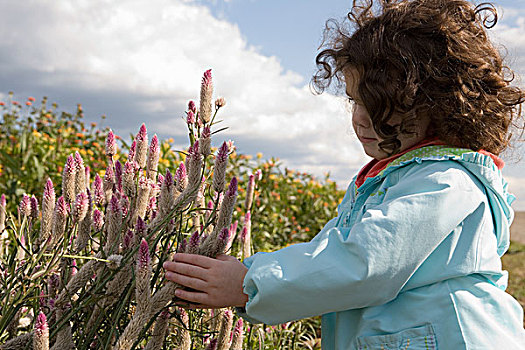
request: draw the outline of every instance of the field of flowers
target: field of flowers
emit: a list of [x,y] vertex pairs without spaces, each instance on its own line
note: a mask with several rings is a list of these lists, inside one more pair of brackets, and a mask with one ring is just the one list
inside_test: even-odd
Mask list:
[[[23,104],[15,100],[13,94],[0,103],[0,349],[319,349],[320,321],[316,318],[274,326],[252,325],[242,321],[229,309],[191,311],[180,308],[173,296],[177,285],[164,280],[161,266],[176,250],[212,256],[224,251],[243,259],[257,251],[270,251],[311,239],[336,212],[336,208],[344,193],[327,177],[319,181],[311,175],[284,168],[277,159],[237,154],[233,142],[224,139],[219,149],[211,149],[211,136],[220,140],[221,134],[215,131],[218,115],[225,102],[222,98],[212,101],[211,73],[207,71],[202,80],[200,102],[190,101],[185,113],[189,137],[189,146],[181,151],[172,149],[173,140],[160,140],[142,125],[133,139],[127,142],[96,123],[85,124],[81,104],[74,113],[63,112],[44,98],[38,103],[30,96]],[[511,285],[511,292],[523,298],[522,285]],[[523,247],[514,245],[511,253],[522,252]]]
[[[277,159],[264,160],[260,154],[254,158],[237,153],[231,141],[224,140],[220,149],[211,149],[211,137],[221,137],[215,130],[217,112],[225,105],[224,99],[211,100],[212,88],[210,71],[203,76],[200,103],[189,102],[186,117],[189,135],[189,147],[182,150],[171,149],[172,140],[161,140],[149,134],[143,124],[132,142],[127,143],[107,128],[100,128],[95,122],[86,127],[81,106],[73,113],[62,112],[45,98],[38,104],[31,96],[22,104],[10,93],[8,101],[1,101],[0,165],[0,349],[172,349],[319,348],[319,319],[312,319],[271,327],[244,323],[230,310],[187,311],[177,306],[173,296],[176,285],[164,281],[161,265],[175,250],[213,256],[225,250],[242,259],[257,251],[278,249],[291,243],[310,239],[334,213],[342,194],[329,179],[318,181],[310,175],[282,168]],[[319,214],[314,217],[307,214],[314,210]]]

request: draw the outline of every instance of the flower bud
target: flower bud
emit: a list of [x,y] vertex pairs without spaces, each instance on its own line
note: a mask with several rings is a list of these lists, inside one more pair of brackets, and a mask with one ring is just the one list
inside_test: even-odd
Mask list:
[[201,85],[200,98],[200,106],[199,115],[201,120],[206,123],[210,122],[211,118],[212,110],[212,102],[213,86],[212,82],[211,69],[205,71],[202,81]]
[[84,192],[80,192],[76,197],[76,198],[73,209],[73,216],[74,220],[78,223],[84,219],[86,215],[88,210],[89,200],[88,195]]
[[35,220],[38,219],[39,213],[39,209],[38,202],[37,198],[33,195],[32,196],[30,199],[30,204],[31,208],[30,217]]
[[95,209],[93,213],[93,220],[92,218],[93,227],[94,231],[99,231],[102,229],[104,222],[104,216],[103,212],[102,212],[97,209]]
[[36,350],[49,350],[49,330],[46,317],[44,313],[40,311],[36,319],[34,332],[33,333],[33,344],[32,348]]
[[117,152],[117,147],[116,143],[115,136],[112,130],[110,128],[106,141],[106,147],[105,151],[108,158],[112,158]]
[[148,139],[147,130],[145,124],[142,124],[138,133],[135,140],[137,141],[135,160],[141,169],[146,167],[146,163],[148,147]]
[[103,206],[105,203],[105,196],[103,188],[103,184],[102,180],[98,174],[96,174],[95,177],[94,181],[92,185],[92,190],[94,203],[99,206]]
[[24,194],[22,199],[20,203],[18,208],[20,216],[23,217],[29,217],[31,214],[31,200],[29,196],[25,194]]
[[152,139],[149,149],[147,161],[147,177],[152,180],[155,180],[155,177],[157,173],[159,159],[160,157],[160,148],[158,139],[156,134],[155,134]]
[[194,112],[190,110],[187,113],[186,123],[189,125],[193,125],[196,121],[195,117]]
[[75,192],[76,174],[77,168],[75,159],[73,155],[69,155],[66,161],[63,172],[62,185],[62,192],[65,199],[68,203],[74,202],[75,197]]
[[215,105],[217,110],[218,109],[224,107],[226,105],[226,101],[225,98],[221,97],[215,100]]
[[188,104],[188,110],[193,113],[196,113],[196,107],[195,102],[190,100]]

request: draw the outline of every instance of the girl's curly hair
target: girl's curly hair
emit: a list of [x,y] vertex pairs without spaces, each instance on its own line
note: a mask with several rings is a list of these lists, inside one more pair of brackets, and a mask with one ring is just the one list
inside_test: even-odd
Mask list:
[[[497,12],[491,4],[485,3],[475,6],[464,0],[378,0],[354,0],[352,8],[347,18],[351,24],[348,29],[334,20],[329,20],[326,25],[323,50],[316,57],[317,71],[311,82],[313,89],[318,93],[323,92],[331,83],[334,77],[341,86],[344,70],[355,67],[360,75],[358,91],[370,115],[377,134],[385,140],[379,146],[389,154],[397,153],[401,145],[397,135],[414,133],[414,121],[420,113],[426,113],[430,117],[429,136],[435,136],[447,144],[478,150],[483,149],[498,155],[508,146],[511,135],[510,127],[516,119],[521,118],[521,105],[525,99],[524,90],[509,84],[514,78],[512,71],[504,65],[499,52],[487,37],[486,29],[493,27],[497,21]],[[401,113],[404,117],[400,125],[388,125],[393,113]]]

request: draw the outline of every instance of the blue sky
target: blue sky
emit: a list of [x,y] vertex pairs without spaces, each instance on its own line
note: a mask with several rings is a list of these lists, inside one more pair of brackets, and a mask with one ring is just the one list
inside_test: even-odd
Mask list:
[[[328,171],[343,189],[355,172],[368,160],[350,129],[350,116],[347,104],[343,98],[327,94],[313,96],[307,86],[314,67],[314,59],[320,42],[325,21],[329,18],[343,18],[351,1],[261,0],[123,0],[119,1],[93,0],[63,1],[41,0],[0,0],[0,100],[5,100],[8,92],[13,90],[18,101],[33,95],[38,99],[45,95],[65,109],[73,110],[77,102],[82,103],[87,120],[98,121],[101,114],[107,115],[106,123],[122,136],[136,132],[142,122],[146,122],[149,131],[163,137],[173,137],[181,147],[187,143],[182,117],[187,101],[198,97],[199,83],[204,70],[212,67],[216,97],[224,96],[228,103],[221,115],[230,129],[216,138],[215,145],[229,138],[234,140],[240,152],[252,154],[262,152],[265,157],[276,156],[287,166],[321,176]],[[525,0],[495,2],[500,12],[500,23],[491,33],[497,43],[505,44],[511,68],[525,77]],[[504,154],[508,164],[505,170],[511,189],[525,199],[525,165],[516,161],[525,151]],[[525,200],[516,204],[517,209],[525,210]]]

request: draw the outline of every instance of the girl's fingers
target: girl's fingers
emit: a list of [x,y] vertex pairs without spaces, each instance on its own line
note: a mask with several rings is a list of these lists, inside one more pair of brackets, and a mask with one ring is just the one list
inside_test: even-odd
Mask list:
[[207,270],[201,267],[194,265],[187,264],[178,262],[170,262],[168,261],[163,264],[164,268],[170,272],[176,272],[176,273],[197,278],[202,280],[206,280],[207,274]]
[[202,255],[196,254],[175,253],[177,254],[174,254],[173,261],[178,262],[182,262],[202,267],[203,268],[209,268],[213,266],[214,262],[217,260]]
[[198,304],[207,305],[208,294],[201,292],[197,292],[189,291],[181,289],[177,289],[175,292],[176,297],[190,302],[194,304]]
[[200,279],[188,276],[170,272],[166,272],[166,278],[169,280],[179,284],[196,290],[203,291],[207,289],[207,286],[206,282]]

